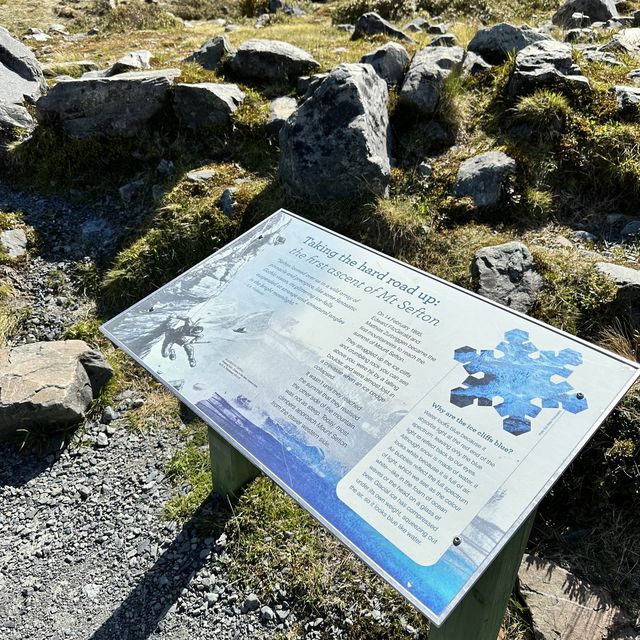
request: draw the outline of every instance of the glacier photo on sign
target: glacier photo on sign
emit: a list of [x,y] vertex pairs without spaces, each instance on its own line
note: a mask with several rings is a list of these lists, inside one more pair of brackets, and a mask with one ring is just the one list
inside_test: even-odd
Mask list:
[[636,365],[394,260],[282,210],[103,326],[103,332],[174,392],[223,437],[274,480],[432,620],[440,624],[584,444],[637,376]]

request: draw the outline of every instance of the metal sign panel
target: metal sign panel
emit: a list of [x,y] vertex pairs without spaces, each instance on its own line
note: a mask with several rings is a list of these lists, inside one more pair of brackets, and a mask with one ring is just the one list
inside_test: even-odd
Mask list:
[[445,618],[543,496],[638,376],[638,365],[388,257],[282,210],[103,326],[103,332],[140,363],[438,625]]

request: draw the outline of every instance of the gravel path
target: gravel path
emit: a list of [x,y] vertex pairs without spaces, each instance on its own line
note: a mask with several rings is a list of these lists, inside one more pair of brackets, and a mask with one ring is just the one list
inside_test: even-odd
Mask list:
[[[123,416],[137,398],[125,395],[117,408],[121,416],[106,424],[88,421],[77,433],[71,446],[60,451],[61,440],[47,457],[19,453],[14,444],[0,443],[0,639],[5,640],[140,640],[151,637],[166,640],[213,638],[217,640],[264,639],[293,625],[295,618],[283,605],[264,608],[248,594],[237,591],[227,574],[228,558],[223,540],[199,535],[193,519],[183,527],[167,520],[163,512],[173,489],[164,472],[168,462],[184,441],[178,431],[155,427],[139,433],[125,426]],[[0,211],[23,211],[25,222],[36,230],[39,245],[28,260],[0,269],[0,278],[7,278],[30,308],[30,314],[12,343],[59,339],[69,325],[90,315],[94,302],[82,294],[75,272],[78,261],[91,262],[109,258],[129,223],[118,202],[108,199],[88,205],[74,205],[63,200],[18,192],[0,183]],[[201,513],[215,508],[215,496],[201,506]]]
[[[172,430],[151,429],[144,433],[135,433],[116,420],[108,425],[89,423],[82,443],[45,458],[17,453],[14,445],[0,444],[0,636],[4,640],[77,639],[110,640],[206,638],[230,639],[271,637],[278,621],[264,622],[260,611],[241,613],[247,594],[237,592],[227,578],[224,540],[202,537],[191,523],[182,528],[164,518],[164,508],[172,489],[164,473],[165,465],[180,446],[181,436]],[[201,507],[201,512],[214,507],[211,500]],[[293,622],[293,613],[285,621]]]

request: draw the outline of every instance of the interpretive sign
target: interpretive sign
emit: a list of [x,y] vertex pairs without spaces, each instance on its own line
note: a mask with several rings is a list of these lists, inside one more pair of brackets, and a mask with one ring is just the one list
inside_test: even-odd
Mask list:
[[430,618],[439,625],[516,530],[639,374],[637,365],[383,255],[282,210],[105,325],[102,331],[173,391],[223,437],[276,482]]

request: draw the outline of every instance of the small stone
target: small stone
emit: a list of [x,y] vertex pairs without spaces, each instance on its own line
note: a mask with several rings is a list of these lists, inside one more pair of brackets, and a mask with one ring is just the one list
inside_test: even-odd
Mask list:
[[268,622],[275,621],[276,615],[271,608],[267,606],[263,606],[260,610],[260,616],[263,621]]
[[218,202],[218,205],[223,213],[229,218],[233,218],[236,208],[238,204],[235,199],[234,195],[238,189],[231,187],[226,189],[225,189],[221,197]]
[[504,181],[515,172],[516,164],[514,160],[502,152],[494,151],[478,155],[463,162],[459,168],[456,182],[454,186],[454,195],[459,197],[472,196],[477,207],[494,206],[499,202]]
[[259,598],[253,593],[246,598],[242,606],[241,612],[246,613],[258,610],[261,604]]
[[80,495],[80,497],[84,500],[88,499],[88,498],[92,493],[92,492],[91,488],[90,488],[85,485],[77,485],[76,489]]
[[420,176],[427,178],[431,177],[433,174],[433,166],[428,163],[423,161],[419,164],[417,169]]
[[108,424],[114,420],[118,418],[118,414],[112,406],[106,406],[103,410],[101,417],[101,422],[104,424]]
[[297,103],[295,99],[288,96],[284,96],[274,99],[270,104],[270,114],[266,126],[267,131],[273,134],[277,134],[280,130],[286,121],[297,108]]
[[633,220],[629,222],[621,229],[620,234],[623,239],[627,239],[631,237],[637,236],[640,232],[640,220]]
[[109,445],[109,441],[107,436],[106,433],[102,432],[97,435],[96,442],[97,446],[103,448],[108,446]]
[[82,590],[83,594],[89,599],[93,601],[97,601],[101,588],[100,586],[92,583],[90,583],[83,585]]

